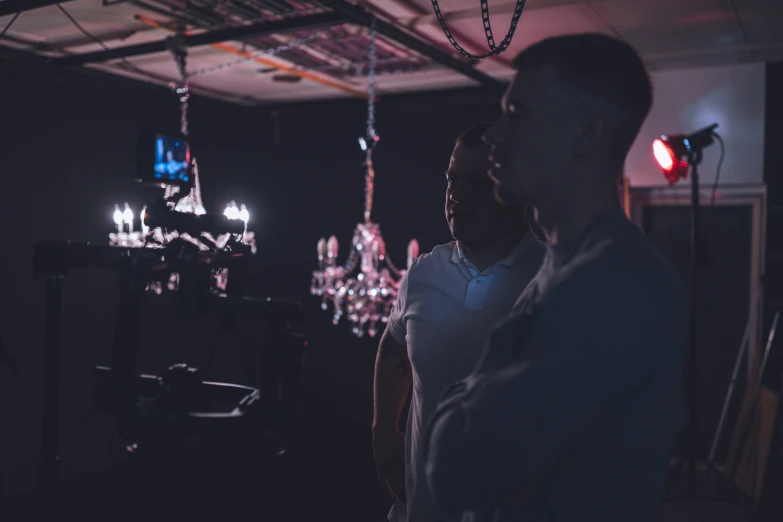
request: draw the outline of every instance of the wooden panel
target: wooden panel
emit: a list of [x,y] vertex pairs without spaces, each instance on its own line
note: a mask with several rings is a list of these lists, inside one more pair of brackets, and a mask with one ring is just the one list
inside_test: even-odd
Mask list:
[[742,490],[757,502],[760,502],[774,430],[778,412],[779,394],[765,387],[760,390],[757,397],[751,397],[743,407],[734,432],[727,462],[727,474]]

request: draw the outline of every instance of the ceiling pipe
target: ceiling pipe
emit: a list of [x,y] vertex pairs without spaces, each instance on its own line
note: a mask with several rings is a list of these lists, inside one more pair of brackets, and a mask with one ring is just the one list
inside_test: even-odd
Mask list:
[[31,10],[54,5],[60,3],[65,3],[73,0],[5,0],[0,3],[0,17],[18,13],[23,13]]
[[[346,21],[344,17],[331,13],[315,14],[284,18],[279,20],[260,22],[248,25],[227,28],[187,35],[183,43],[185,47],[194,47],[234,40],[240,40],[247,37],[318,28],[339,25]],[[82,65],[88,63],[102,62],[120,58],[124,58],[167,51],[169,47],[167,40],[151,42],[74,55],[57,61],[60,65]]]
[[[368,93],[346,85],[335,79],[330,78],[322,74],[317,74],[292,67],[267,57],[258,56],[253,58],[253,61],[298,77],[312,81],[319,84],[351,95],[358,98],[367,99]],[[242,51],[230,45],[222,43],[212,43],[211,47],[218,50],[244,58],[249,58],[252,53]],[[143,15],[136,15],[135,19],[144,24],[155,28],[162,29],[174,33],[176,31],[164,23]]]

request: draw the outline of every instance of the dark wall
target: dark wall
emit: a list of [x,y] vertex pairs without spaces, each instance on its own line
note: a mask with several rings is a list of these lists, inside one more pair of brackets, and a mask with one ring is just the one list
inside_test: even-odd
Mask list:
[[[344,325],[336,329],[309,293],[310,273],[314,268],[317,238],[334,234],[346,246],[355,224],[363,217],[363,156],[356,139],[364,133],[366,106],[360,99],[276,107],[280,128],[277,144],[272,109],[238,107],[193,97],[190,110],[191,144],[200,166],[205,206],[215,213],[231,198],[248,205],[258,245],[249,294],[303,300],[309,312],[311,340],[306,372],[306,409],[317,452],[333,456],[312,465],[336,469],[338,462],[371,497],[377,490],[371,459],[370,435],[372,370],[377,340],[352,338]],[[5,493],[28,492],[34,485],[38,451],[42,378],[44,283],[31,278],[32,246],[43,240],[89,241],[104,244],[112,227],[111,214],[115,203],[139,201],[133,187],[135,138],[144,125],[177,126],[179,113],[175,95],[164,90],[56,76],[4,64],[0,70],[0,171],[2,175],[2,221],[7,229],[1,260],[4,278],[0,335],[20,356],[22,371],[14,377],[2,370],[0,423]],[[429,95],[390,97],[379,102],[377,128],[381,140],[376,156],[377,185],[374,216],[382,225],[390,254],[397,264],[404,263],[407,241],[417,236],[424,252],[449,238],[443,214],[444,173],[454,138],[470,124],[497,116],[497,100],[477,91],[464,91]],[[61,464],[66,480],[110,465],[106,447],[111,422],[91,413],[91,367],[107,362],[113,333],[117,294],[114,274],[92,271],[69,275],[65,285],[61,403]],[[213,325],[191,323],[171,315],[171,302],[153,298],[144,320],[141,366],[148,372],[159,372],[168,364],[181,361],[197,364],[204,354],[204,332]],[[325,482],[335,481],[328,473]]]
[[[777,312],[783,313],[783,156],[780,151],[783,143],[783,62],[767,63],[766,72],[766,101],[764,176],[764,180],[767,186],[767,202],[766,241],[764,341],[772,324],[773,315]],[[766,383],[774,389],[780,390],[783,368],[783,351],[779,328],[777,338],[770,354],[769,367],[765,377]]]

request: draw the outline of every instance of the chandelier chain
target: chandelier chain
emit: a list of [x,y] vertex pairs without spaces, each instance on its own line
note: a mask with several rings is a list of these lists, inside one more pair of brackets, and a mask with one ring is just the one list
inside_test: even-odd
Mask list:
[[377,61],[376,40],[377,35],[376,28],[376,20],[373,16],[371,25],[370,44],[370,53],[368,79],[368,103],[367,126],[367,137],[368,141],[374,140],[376,136],[374,127],[375,121],[375,92],[376,70]]
[[187,57],[188,53],[183,34],[178,34],[175,36],[171,37],[166,40],[168,47],[174,58],[182,78],[182,85],[176,88],[175,91],[179,98],[181,114],[180,130],[183,136],[188,136],[189,132],[189,127],[188,114],[190,93],[189,92],[189,75],[187,71]]
[[375,173],[372,158],[372,151],[378,139],[376,134],[375,125],[375,88],[377,59],[376,42],[377,37],[376,20],[374,16],[371,23],[370,40],[370,53],[368,79],[368,103],[366,137],[366,163],[365,186],[365,202],[364,215],[365,221],[370,223],[373,203]]
[[463,48],[456,40],[449,30],[439,5],[438,0],[432,0],[432,3],[436,17],[445,35],[455,50],[464,56],[475,60],[484,59],[488,57],[502,53],[508,48],[515,33],[520,18],[527,0],[517,0],[515,8],[508,32],[499,45],[496,45],[490,22],[488,0],[480,0],[481,13],[485,36],[490,50],[488,53],[481,55],[474,55]]
[[190,93],[189,88],[189,82],[191,78],[227,69],[253,60],[262,56],[272,56],[312,41],[326,34],[330,30],[317,30],[305,37],[299,38],[273,48],[254,52],[238,60],[204,68],[191,72],[187,71],[187,47],[184,41],[184,35],[180,34],[167,39],[167,45],[175,60],[182,79],[182,84],[174,90],[179,97],[181,113],[180,131],[186,137],[189,133],[189,127],[188,114]]

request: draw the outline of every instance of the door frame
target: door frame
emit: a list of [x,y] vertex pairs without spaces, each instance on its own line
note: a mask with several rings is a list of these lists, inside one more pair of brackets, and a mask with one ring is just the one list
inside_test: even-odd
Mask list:
[[[766,184],[749,184],[747,185],[727,185],[719,187],[714,202],[715,206],[751,206],[751,244],[750,259],[748,316],[750,321],[748,350],[746,354],[748,384],[758,382],[758,373],[763,353],[763,320],[764,314],[763,283],[765,267],[765,233],[767,205]],[[668,187],[630,187],[630,219],[643,229],[643,211],[645,206],[691,206],[691,188],[688,183]],[[713,188],[709,186],[700,186],[699,193],[701,207],[711,206],[712,202]]]

